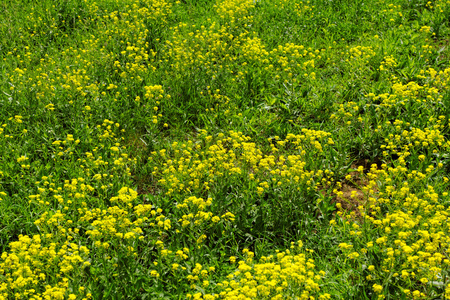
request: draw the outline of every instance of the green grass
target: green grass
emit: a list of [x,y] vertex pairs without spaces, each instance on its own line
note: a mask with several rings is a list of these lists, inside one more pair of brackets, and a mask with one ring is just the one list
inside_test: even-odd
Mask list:
[[445,299],[450,297],[449,268],[450,229],[447,220],[450,213],[449,181],[450,163],[450,67],[449,63],[450,7],[449,0],[422,1],[226,0],[211,1],[127,0],[39,1],[12,0],[0,3],[0,288],[0,299],[324,299]]

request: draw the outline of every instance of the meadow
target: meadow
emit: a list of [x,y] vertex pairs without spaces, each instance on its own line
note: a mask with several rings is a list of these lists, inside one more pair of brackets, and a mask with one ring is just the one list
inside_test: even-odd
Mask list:
[[450,299],[450,50],[450,0],[76,0],[55,1],[8,0],[0,2],[0,299],[406,299]]

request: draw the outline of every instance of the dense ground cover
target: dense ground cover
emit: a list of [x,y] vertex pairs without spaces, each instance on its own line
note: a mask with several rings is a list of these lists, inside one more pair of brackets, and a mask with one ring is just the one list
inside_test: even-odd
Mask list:
[[449,46],[450,0],[393,0],[389,1],[287,0],[105,0],[29,1],[9,0],[0,5],[0,299],[388,299],[443,299],[450,296],[449,260],[450,84]]

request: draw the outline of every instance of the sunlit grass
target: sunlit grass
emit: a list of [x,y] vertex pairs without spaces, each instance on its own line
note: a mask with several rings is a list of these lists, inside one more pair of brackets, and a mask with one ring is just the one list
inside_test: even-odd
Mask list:
[[450,0],[423,1],[223,0],[97,0],[28,3],[20,0],[0,3],[0,299],[442,299],[450,297],[449,273],[450,155],[450,72],[448,48]]

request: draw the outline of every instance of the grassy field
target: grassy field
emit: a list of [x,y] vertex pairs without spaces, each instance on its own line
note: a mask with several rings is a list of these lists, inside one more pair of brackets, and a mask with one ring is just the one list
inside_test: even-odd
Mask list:
[[5,0],[0,2],[0,299],[450,299],[450,50],[450,0],[255,0],[70,0],[58,1]]

